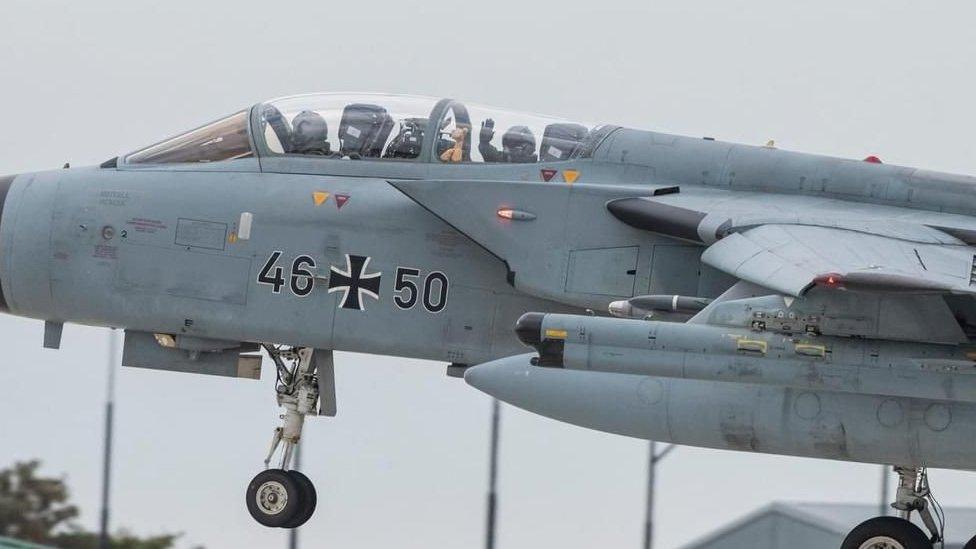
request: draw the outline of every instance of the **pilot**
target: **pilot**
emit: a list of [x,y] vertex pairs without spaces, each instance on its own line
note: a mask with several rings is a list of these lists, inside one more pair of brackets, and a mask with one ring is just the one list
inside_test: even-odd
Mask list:
[[292,121],[291,148],[291,153],[331,157],[335,156],[328,141],[328,125],[324,118],[314,111],[306,110],[296,115]]
[[494,134],[494,121],[490,118],[482,122],[479,138],[479,151],[486,162],[533,163],[537,161],[535,150],[536,144],[534,136],[530,129],[525,126],[513,126],[507,130],[503,136],[501,152],[491,144]]

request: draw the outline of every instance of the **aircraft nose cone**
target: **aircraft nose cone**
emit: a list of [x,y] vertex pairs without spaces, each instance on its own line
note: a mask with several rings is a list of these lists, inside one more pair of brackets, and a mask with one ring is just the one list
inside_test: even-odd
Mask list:
[[[9,231],[9,228],[4,229],[3,218],[4,207],[6,204],[6,198],[9,190],[16,176],[0,176],[0,231]],[[0,312],[9,312],[9,307],[3,289],[5,276],[6,274],[0,268]],[[3,234],[0,232],[0,254],[3,254]]]
[[630,318],[632,315],[632,307],[628,300],[622,300],[620,301],[615,301],[610,303],[608,307],[608,311],[612,316],[622,318]]

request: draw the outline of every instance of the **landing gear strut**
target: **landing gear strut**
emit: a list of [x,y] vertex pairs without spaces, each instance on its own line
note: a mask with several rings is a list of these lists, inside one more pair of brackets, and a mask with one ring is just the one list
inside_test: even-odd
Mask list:
[[[275,428],[270,449],[264,462],[266,469],[254,477],[248,486],[246,494],[247,508],[253,518],[262,525],[271,527],[296,528],[305,523],[313,514],[317,503],[316,489],[310,479],[299,471],[290,469],[294,452],[300,440],[306,415],[335,415],[333,366],[330,352],[326,352],[327,359],[319,366],[311,348],[284,348],[265,345],[266,350],[276,365],[278,378],[276,389],[278,405],[286,412],[281,415],[282,426]],[[280,448],[279,468],[270,468],[271,462]],[[320,398],[324,401],[320,411]]]
[[[893,467],[899,478],[899,484],[892,507],[898,511],[899,517],[878,517],[867,520],[853,529],[844,540],[841,549],[932,549],[935,544],[943,541],[944,521],[941,508],[930,492],[926,468]],[[909,520],[913,510],[917,512],[930,535],[927,536],[924,531]],[[939,520],[938,525],[932,513],[933,508]]]

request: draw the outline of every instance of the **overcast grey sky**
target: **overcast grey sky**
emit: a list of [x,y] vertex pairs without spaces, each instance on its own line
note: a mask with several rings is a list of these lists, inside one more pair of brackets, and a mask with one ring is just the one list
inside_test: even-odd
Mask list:
[[[760,144],[772,138],[782,148],[852,157],[876,154],[886,161],[976,175],[976,143],[973,136],[976,54],[972,31],[976,7],[971,1],[667,2],[602,0],[583,7],[566,1],[394,2],[88,1],[4,0],[0,3],[0,174],[96,163],[268,97],[312,91],[370,90],[447,96],[550,114]],[[480,547],[483,527],[489,399],[457,380],[444,378],[444,364],[364,355],[338,354],[339,417],[310,420],[305,435],[305,469],[319,487],[319,510],[302,532],[307,547],[378,548]],[[185,530],[181,546],[201,543],[211,548],[284,546],[285,533],[256,526],[244,509],[243,488],[261,464],[277,415],[268,368],[262,382],[251,382],[128,369],[119,374],[113,522],[144,534]],[[644,498],[646,443],[572,427],[505,407],[500,478],[499,549],[639,547]],[[4,353],[0,368],[0,467],[17,459],[41,457],[49,474],[66,474],[89,528],[97,524],[107,331],[66,325],[62,351],[41,350],[42,323],[3,316],[0,323]],[[658,548],[676,547],[772,500],[875,502],[880,475],[876,466],[680,448],[661,465]],[[935,470],[931,476],[937,494],[945,505],[973,505],[976,474]]]

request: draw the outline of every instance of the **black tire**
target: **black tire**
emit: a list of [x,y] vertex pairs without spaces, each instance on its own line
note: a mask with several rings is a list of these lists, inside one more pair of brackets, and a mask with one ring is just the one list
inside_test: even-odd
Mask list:
[[964,549],[976,549],[976,536],[972,537],[963,548]]
[[248,511],[257,522],[267,527],[281,527],[294,519],[304,507],[303,495],[304,491],[292,475],[282,469],[270,469],[261,472],[252,479],[248,486],[246,493],[246,503]]
[[868,549],[872,546],[863,545],[876,537],[879,541],[885,541],[897,548],[899,544],[904,549],[932,549],[933,545],[921,529],[909,521],[896,517],[876,517],[863,522],[852,530],[842,543],[841,549]]
[[287,473],[292,476],[302,491],[302,495],[303,507],[295,516],[291,521],[283,526],[285,528],[296,528],[301,526],[311,518],[316,508],[317,502],[317,494],[313,483],[308,477],[299,471],[291,470]]

